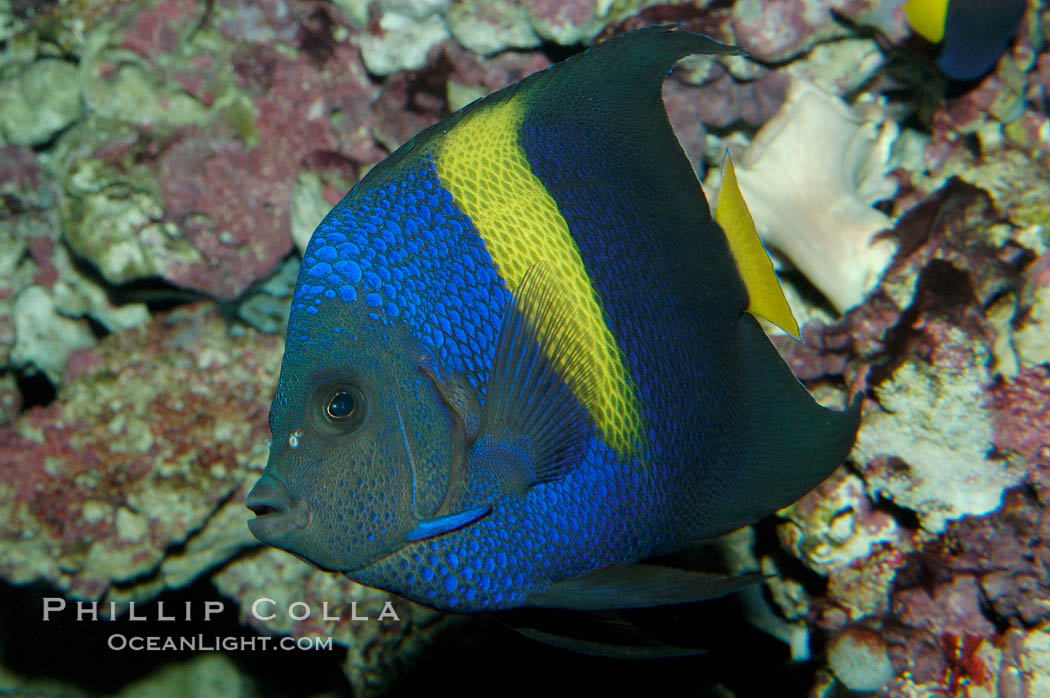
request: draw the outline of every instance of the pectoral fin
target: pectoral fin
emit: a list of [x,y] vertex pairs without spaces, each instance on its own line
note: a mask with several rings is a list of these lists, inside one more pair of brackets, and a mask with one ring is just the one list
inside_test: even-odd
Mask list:
[[579,353],[580,341],[575,335],[578,326],[566,310],[553,269],[548,263],[538,263],[527,271],[504,318],[489,380],[479,436],[471,454],[471,467],[488,469],[489,480],[497,483],[502,495],[521,492],[537,484],[560,478],[583,457],[582,450],[588,442],[590,426],[584,406],[586,396],[596,389],[597,381],[593,371]]
[[603,610],[637,608],[696,602],[725,595],[761,581],[762,576],[757,574],[733,577],[648,564],[616,565],[602,569],[583,577],[555,583],[548,591],[529,598],[530,606],[582,610]]

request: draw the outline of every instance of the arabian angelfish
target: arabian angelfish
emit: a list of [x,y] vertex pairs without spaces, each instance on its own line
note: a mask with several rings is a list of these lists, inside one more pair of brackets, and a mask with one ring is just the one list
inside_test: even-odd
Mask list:
[[257,516],[249,525],[258,539],[353,579],[440,609],[470,612],[529,606],[583,609],[642,607],[708,598],[734,590],[738,581],[639,562],[739,528],[791,503],[820,482],[849,455],[858,425],[859,399],[845,412],[820,407],[790,372],[754,318],[755,313],[799,334],[727,163],[714,218],[660,100],[662,82],[676,61],[689,54],[737,51],[701,36],[660,26],[614,38],[470,105],[422,132],[370,171],[320,223],[305,251],[291,310],[282,369],[269,420],[273,438],[268,466],[246,501]]

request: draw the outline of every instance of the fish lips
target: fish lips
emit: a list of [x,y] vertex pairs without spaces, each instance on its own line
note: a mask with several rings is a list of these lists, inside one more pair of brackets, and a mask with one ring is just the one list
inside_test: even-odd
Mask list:
[[249,493],[245,505],[256,514],[256,518],[248,521],[248,528],[256,538],[265,543],[279,547],[281,542],[291,533],[306,528],[311,521],[312,513],[309,504],[302,500],[293,499],[289,494],[284,484],[271,476],[263,474]]

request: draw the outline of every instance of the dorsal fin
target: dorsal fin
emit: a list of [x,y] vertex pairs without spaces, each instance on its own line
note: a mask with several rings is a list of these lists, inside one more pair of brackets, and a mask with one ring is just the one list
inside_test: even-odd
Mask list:
[[738,271],[746,287],[749,300],[747,311],[771,322],[798,339],[801,339],[799,328],[788,305],[769,257],[758,235],[753,221],[738,186],[731,157],[727,151],[714,217],[725,233]]

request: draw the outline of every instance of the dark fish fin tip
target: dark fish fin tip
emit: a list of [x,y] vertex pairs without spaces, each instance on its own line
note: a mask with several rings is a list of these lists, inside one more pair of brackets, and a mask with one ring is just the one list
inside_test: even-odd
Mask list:
[[511,626],[514,630],[528,638],[564,650],[591,656],[619,659],[656,659],[694,656],[708,653],[705,649],[681,647],[656,643],[646,643],[644,638],[638,638],[637,644],[614,644],[608,641],[594,640],[555,633],[527,627]]
[[799,499],[831,474],[847,457],[852,449],[859,426],[863,394],[854,395],[849,409],[837,410],[821,406],[791,372],[754,318],[744,314],[738,324],[740,361],[736,375],[741,415],[738,428],[751,448],[748,459],[735,474],[734,490],[742,494],[725,502],[722,516],[726,532],[755,521]]

